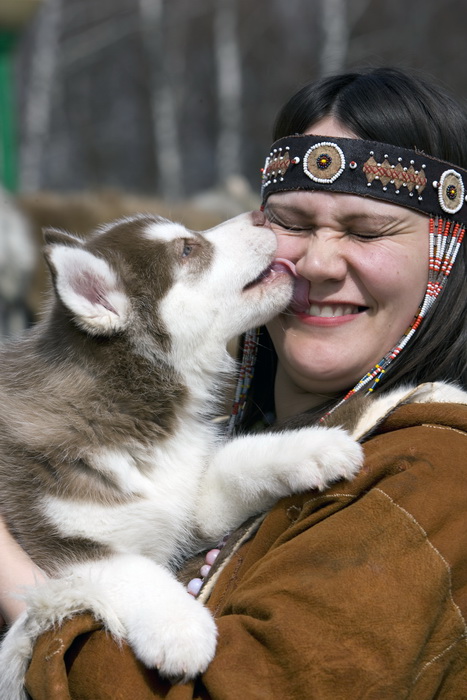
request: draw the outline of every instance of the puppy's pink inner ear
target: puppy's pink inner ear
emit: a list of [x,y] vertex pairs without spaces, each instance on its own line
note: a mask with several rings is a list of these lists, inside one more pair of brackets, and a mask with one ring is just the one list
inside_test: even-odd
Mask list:
[[108,294],[109,290],[102,278],[88,270],[82,269],[79,274],[73,275],[70,284],[73,291],[93,304],[99,304],[111,312],[118,315],[118,312],[108,299]]

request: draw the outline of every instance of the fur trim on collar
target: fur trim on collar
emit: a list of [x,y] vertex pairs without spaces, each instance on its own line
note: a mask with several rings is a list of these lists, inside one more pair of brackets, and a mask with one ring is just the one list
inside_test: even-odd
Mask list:
[[370,433],[398,407],[406,404],[419,403],[450,403],[467,404],[467,392],[455,385],[441,382],[423,383],[416,387],[401,387],[379,397],[368,404],[352,431],[352,436],[357,440],[361,440]]

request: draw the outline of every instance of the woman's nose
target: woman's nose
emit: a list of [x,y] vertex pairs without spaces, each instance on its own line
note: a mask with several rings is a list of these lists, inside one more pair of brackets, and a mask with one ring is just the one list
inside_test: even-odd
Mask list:
[[309,238],[301,256],[296,263],[296,270],[299,275],[306,278],[311,282],[317,283],[325,281],[340,281],[345,278],[348,269],[347,262],[345,257],[341,238],[334,235],[327,235],[317,232]]

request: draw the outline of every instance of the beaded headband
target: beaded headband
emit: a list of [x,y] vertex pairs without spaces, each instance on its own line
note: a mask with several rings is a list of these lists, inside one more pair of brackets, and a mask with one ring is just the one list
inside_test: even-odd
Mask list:
[[262,187],[263,205],[271,193],[295,190],[316,190],[338,192],[374,198],[407,207],[430,216],[438,216],[462,223],[467,221],[467,210],[465,187],[467,180],[467,171],[417,151],[371,141],[347,138],[333,138],[311,135],[295,135],[282,138],[274,143],[266,160],[262,175]]
[[[277,192],[300,190],[315,190],[337,192],[369,197],[407,207],[429,216],[429,272],[427,290],[416,317],[399,342],[334,406],[334,410],[362,388],[372,393],[384,376],[388,367],[400,354],[412,338],[429,312],[445,285],[464,237],[467,208],[465,188],[467,181],[467,170],[416,151],[366,140],[308,135],[295,135],[282,138],[273,144],[262,171],[262,209],[269,195]],[[254,329],[245,335],[242,360],[235,398],[229,425],[229,433],[233,433],[241,421],[253,376],[258,344],[258,330]]]

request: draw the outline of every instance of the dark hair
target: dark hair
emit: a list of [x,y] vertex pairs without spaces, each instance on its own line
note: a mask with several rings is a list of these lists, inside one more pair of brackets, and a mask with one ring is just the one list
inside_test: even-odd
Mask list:
[[[361,138],[419,150],[462,167],[467,168],[467,117],[460,105],[442,89],[423,78],[395,68],[380,68],[371,70],[341,74],[308,84],[292,97],[281,110],[275,123],[273,140],[295,133],[302,133],[323,117],[331,115]],[[466,291],[467,247],[465,239],[444,290],[434,305],[430,317],[425,320],[407,348],[389,368],[380,391],[404,384],[431,381],[452,381],[467,389],[467,296]],[[271,408],[272,374],[275,370],[275,356],[267,334],[263,334],[256,370],[258,374],[254,382],[248,414],[255,417]]]

